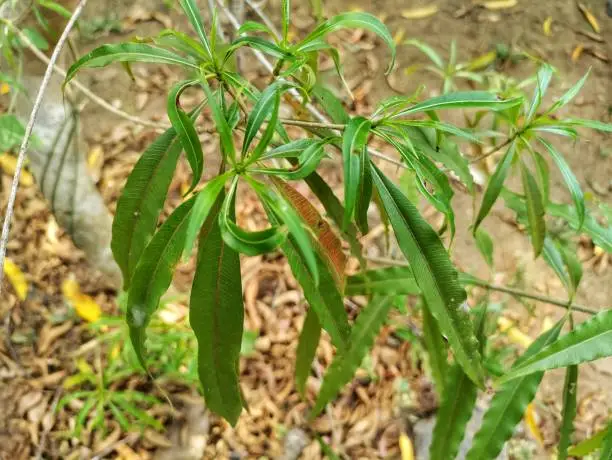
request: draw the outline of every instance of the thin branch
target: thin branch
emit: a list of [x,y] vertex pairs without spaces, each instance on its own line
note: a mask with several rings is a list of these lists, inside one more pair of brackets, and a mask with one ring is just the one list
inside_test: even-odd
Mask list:
[[[108,111],[122,118],[140,125],[154,128],[159,131],[164,131],[171,126],[165,123],[158,123],[143,119],[123,111],[115,107],[110,103],[98,96],[77,80],[74,79],[70,81],[69,86],[73,86],[79,90],[85,96],[98,105]],[[0,21],[9,27],[17,34],[20,40],[37,58],[48,66],[51,60],[34,45],[24,33],[11,22],[6,20],[0,19]],[[54,63],[52,67],[55,72],[65,78],[67,73],[63,68]]]
[[[467,284],[478,286],[495,291],[506,293],[511,295],[530,299],[567,309],[568,309],[568,301],[549,297],[512,288],[496,285],[480,279],[471,276],[463,281]],[[365,256],[365,259],[375,263],[388,265],[405,267],[410,266],[404,261],[389,258]],[[578,311],[594,315],[599,312],[584,305],[572,304],[572,310]],[[602,307],[601,310],[612,308],[612,307]]]
[[508,145],[515,139],[517,135],[514,135],[507,139],[501,144],[497,146],[489,151],[485,153],[480,156],[470,160],[469,161],[470,164],[477,163],[483,160],[496,153]]
[[4,276],[4,264],[9,236],[11,222],[14,210],[16,197],[19,185],[19,181],[25,160],[27,150],[37,116],[41,106],[44,94],[47,88],[53,72],[53,66],[57,60],[71,30],[75,24],[88,0],[80,0],[65,28],[60,37],[49,61],[30,116],[18,154],[13,181],[9,197],[0,240],[0,297],[2,292],[2,284]]
[[264,23],[270,30],[278,41],[281,37],[281,34],[276,27],[273,21],[261,10],[260,6],[251,0],[245,0],[245,3],[261,18]]
[[344,124],[337,124],[325,122],[318,122],[302,120],[290,119],[281,118],[279,121],[284,124],[302,127],[313,128],[324,128],[341,131],[345,129],[346,125]]

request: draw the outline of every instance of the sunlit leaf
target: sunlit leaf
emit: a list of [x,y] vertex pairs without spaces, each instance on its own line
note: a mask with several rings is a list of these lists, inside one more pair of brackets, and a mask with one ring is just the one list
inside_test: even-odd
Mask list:
[[585,75],[565,93],[551,106],[548,112],[553,112],[566,105],[579,93],[586,82],[590,74],[591,69],[589,68]]
[[592,436],[572,447],[568,451],[568,455],[576,457],[582,457],[586,456],[600,448],[603,444],[606,437],[608,433],[612,433],[612,425],[607,425],[609,426],[603,429],[604,430],[599,431]]
[[4,273],[11,284],[17,296],[20,301],[24,301],[27,297],[28,291],[28,283],[25,276],[18,266],[9,258],[5,258],[4,263]]
[[191,25],[196,32],[210,60],[213,60],[214,54],[205,31],[202,17],[198,6],[196,0],[180,0],[180,4]]
[[95,322],[100,318],[102,311],[98,303],[91,297],[81,292],[78,282],[72,278],[68,278],[62,282],[62,292],[64,296],[70,303],[76,311],[77,315],[86,321],[91,322]]
[[411,39],[404,42],[404,44],[414,46],[426,55],[435,65],[441,69],[445,67],[442,59],[438,53],[431,47],[425,43],[415,39]]

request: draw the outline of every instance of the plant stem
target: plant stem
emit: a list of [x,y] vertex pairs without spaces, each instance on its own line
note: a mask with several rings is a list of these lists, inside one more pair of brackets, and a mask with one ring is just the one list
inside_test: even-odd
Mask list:
[[4,276],[4,265],[10,229],[21,172],[24,164],[27,150],[37,116],[41,106],[44,95],[50,81],[53,70],[53,66],[57,60],[66,41],[70,32],[75,24],[88,0],[80,0],[58,41],[47,66],[45,73],[36,97],[18,154],[13,181],[9,197],[0,240],[0,297],[2,293],[2,284]]
[[338,124],[323,122],[308,121],[304,120],[288,119],[283,118],[278,120],[284,124],[303,127],[316,128],[324,128],[341,131],[345,129],[346,125],[344,124]]
[[518,135],[518,133],[517,133],[507,139],[501,144],[487,152],[476,158],[469,160],[469,164],[477,163],[485,159],[499,151],[511,143]]
[[[530,299],[560,307],[567,310],[568,308],[568,301],[549,297],[512,288],[493,284],[470,275],[469,279],[462,280],[467,284],[478,286],[491,290],[506,293],[511,295]],[[378,257],[364,256],[365,259],[375,263],[396,266],[405,267],[409,266],[407,262],[400,260],[382,257]],[[589,307],[576,304],[572,304],[571,309],[577,311],[594,315],[599,312]],[[602,307],[601,310],[612,308],[612,307]]]

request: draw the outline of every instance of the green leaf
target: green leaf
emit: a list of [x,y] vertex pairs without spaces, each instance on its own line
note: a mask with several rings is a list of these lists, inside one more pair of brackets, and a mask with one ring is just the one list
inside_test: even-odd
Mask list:
[[[297,180],[304,179],[315,171],[319,164],[326,154],[324,147],[328,142],[327,140],[308,142],[309,145],[302,150],[295,165],[291,168],[287,169],[277,168],[249,168],[249,172],[278,176],[285,179],[292,180]],[[297,152],[284,149],[280,151],[276,149],[276,153],[271,157],[287,156],[295,154]],[[266,159],[271,158],[266,153]],[[302,145],[307,145],[305,141]],[[312,141],[310,138],[308,141]]]
[[612,253],[612,227],[602,227],[593,216],[587,213],[581,227],[580,219],[576,212],[575,207],[567,205],[553,203],[549,203],[546,210],[549,215],[563,219],[576,231],[582,231],[592,238],[593,242],[609,253]]
[[404,42],[405,45],[409,45],[414,46],[427,56],[439,69],[444,69],[445,67],[443,60],[437,52],[431,47],[425,43],[415,39],[411,39]]
[[[442,353],[438,359],[442,360],[443,366],[440,370],[440,378],[445,378],[444,391],[440,392],[441,396],[441,403],[436,418],[436,424],[434,428],[432,441],[430,447],[430,458],[436,460],[451,459],[456,457],[461,441],[464,436],[466,426],[471,417],[476,401],[478,389],[457,363],[448,369],[446,358],[446,349],[441,333],[437,329],[431,333],[437,333],[436,339],[443,348],[438,353]],[[486,342],[485,330],[487,315],[487,310],[486,306],[476,311],[476,322],[475,326],[482,351]]]
[[573,295],[572,291],[572,287],[567,270],[562,258],[559,247],[555,243],[548,235],[544,240],[543,249],[543,258],[547,264],[551,267],[559,279],[567,289],[571,296]]
[[454,92],[431,98],[399,112],[390,117],[395,118],[422,112],[446,109],[463,108],[489,108],[492,110],[504,110],[510,107],[514,107],[522,102],[522,98],[517,98],[505,100],[500,100],[495,94],[484,91],[466,91],[462,92]]
[[570,439],[571,435],[574,430],[573,423],[576,415],[577,403],[577,392],[578,366],[575,365],[567,367],[563,392],[563,401],[562,418],[560,432],[560,438],[558,446],[558,460],[566,460],[568,456],[568,449],[570,445]]
[[368,210],[372,197],[373,189],[372,174],[370,164],[370,159],[366,148],[362,148],[359,154],[360,169],[359,184],[355,208],[355,221],[362,234],[367,234],[369,230],[368,219]]
[[571,250],[564,246],[560,246],[561,255],[569,275],[570,287],[571,287],[570,294],[573,297],[577,290],[581,280],[583,273],[582,265],[577,256],[575,251]]
[[320,104],[330,117],[334,123],[347,124],[350,118],[342,102],[331,90],[324,86],[317,83],[312,89],[312,93],[319,104]]
[[166,48],[172,48],[193,58],[198,61],[206,60],[210,59],[206,51],[200,43],[184,33],[174,30],[167,30],[162,31],[155,37],[151,40],[158,46]]
[[433,379],[438,395],[444,395],[446,386],[445,382],[447,378],[448,364],[448,353],[446,344],[435,320],[423,300],[422,316],[423,334],[423,339],[427,352],[427,358]]
[[[156,139],[145,151],[134,167],[118,200],[115,217],[113,221],[111,247],[114,257],[122,272],[125,291],[129,288],[135,268],[147,243],[151,238],[156,228],[182,147],[172,127]],[[192,117],[199,115],[199,109],[192,113]]]
[[255,49],[278,59],[289,59],[288,53],[277,45],[270,41],[257,36],[243,36],[234,40],[227,49],[224,58],[224,62],[227,62],[232,55],[240,48],[246,46]]
[[40,50],[45,51],[49,50],[49,44],[45,38],[35,29],[31,28],[23,28],[22,32],[34,46]]
[[595,120],[581,119],[573,118],[563,120],[563,125],[571,127],[582,127],[601,131],[606,132],[612,132],[612,124],[599,121]]
[[516,153],[516,141],[513,141],[504,155],[490,179],[484,194],[481,206],[472,230],[476,231],[481,223],[488,214],[498,197],[502,189],[504,181],[506,180]]
[[227,180],[233,173],[228,172],[216,177],[207,183],[203,189],[197,193],[195,201],[189,221],[186,235],[185,246],[183,257],[188,258],[191,254],[195,241],[202,226],[208,217],[213,207]]
[[198,255],[189,308],[189,322],[196,336],[198,344],[198,373],[202,386],[207,407],[212,411],[220,415],[234,426],[242,410],[242,399],[239,384],[238,368],[243,329],[243,318],[244,314],[239,255],[223,241],[218,223],[218,215],[225,193],[220,193],[200,232]]
[[493,259],[493,242],[491,236],[486,231],[479,227],[474,234],[476,245],[486,262],[492,269],[494,264]]
[[147,325],[158,306],[160,298],[167,290],[172,280],[175,266],[178,262],[183,249],[189,216],[195,200],[192,198],[180,205],[168,218],[153,237],[144,250],[141,258],[136,267],[129,292],[126,317],[130,332],[130,338],[140,364],[146,369],[144,357],[144,346]]
[[577,326],[574,330],[563,336],[554,343],[541,350],[519,366],[513,367],[510,372],[503,376],[500,382],[506,382],[536,372],[588,362],[612,355],[612,310],[603,311]]
[[198,66],[192,62],[170,51],[143,43],[123,43],[114,45],[103,45],[86,54],[69,67],[64,83],[64,87],[69,81],[73,79],[77,72],[84,68],[94,68],[103,67],[116,62],[142,62],[177,65],[198,70]]
[[419,295],[420,291],[417,285],[411,270],[409,267],[389,267],[385,268],[364,271],[348,277],[345,289],[345,296],[382,294],[393,295]]
[[315,250],[311,242],[309,234],[301,218],[289,203],[282,197],[263,185],[249,178],[249,183],[254,189],[266,207],[270,209],[278,219],[282,223],[287,226],[293,240],[301,252],[304,261],[313,279],[315,286],[319,283],[318,263]]
[[322,326],[329,334],[333,343],[340,351],[347,348],[351,330],[341,294],[338,290],[335,280],[324,262],[318,260],[319,283],[318,288],[305,262],[302,255],[293,239],[290,237],[281,244],[281,248],[286,257],[293,274],[303,290],[305,298],[316,314]]
[[393,304],[392,297],[375,296],[358,316],[351,331],[349,349],[337,354],[324,377],[319,394],[310,415],[311,419],[317,416],[323,409],[337,394],[345,384],[349,382],[371,347],[380,328],[386,319],[387,315]]
[[566,162],[563,157],[552,145],[542,138],[538,138],[539,141],[548,151],[559,169],[571,195],[575,206],[579,221],[579,228],[583,226],[586,211],[585,209],[584,196],[579,183],[569,166]]
[[458,279],[457,271],[453,266],[445,249],[437,234],[420,215],[417,208],[404,196],[398,188],[373,165],[373,174],[374,180],[401,249],[410,264],[416,280],[441,331],[447,338],[457,361],[468,375],[478,386],[482,386],[484,377],[478,345],[468,313],[463,309],[467,296]]
[[396,49],[392,36],[387,27],[377,18],[369,13],[359,12],[350,12],[337,15],[321,23],[300,43],[295,47],[298,52],[311,42],[324,37],[330,33],[343,28],[362,28],[374,33],[380,37],[387,45],[391,51],[391,62],[386,72],[387,74],[391,72],[395,63]]
[[281,0],[281,13],[282,35],[282,40],[284,45],[287,45],[287,41],[290,19],[290,13],[291,5],[290,0]]
[[[232,132],[225,117],[222,107],[217,101],[210,88],[207,81],[203,78],[202,85],[207,97],[217,131],[220,137],[221,150],[225,159],[226,157],[232,164],[236,164],[236,155]],[[223,99],[223,94],[221,90],[217,90],[222,101]]]
[[591,72],[591,68],[590,67],[583,77],[575,84],[549,108],[548,113],[551,113],[568,104],[580,91],[586,82]]
[[68,19],[73,15],[70,11],[58,3],[48,0],[37,0],[37,4],[44,8],[54,12],[63,17]]
[[354,214],[357,201],[357,197],[361,183],[361,159],[362,151],[366,149],[367,140],[370,131],[371,123],[368,119],[360,116],[356,116],[350,120],[344,132],[342,147],[344,178],[344,194],[345,210],[343,222],[343,229],[346,229]]
[[538,109],[542,103],[542,99],[550,83],[553,73],[553,69],[549,64],[544,64],[539,70],[537,76],[537,84],[534,96],[528,112],[526,118],[524,125],[527,126],[534,120]]
[[[484,417],[480,428],[474,438],[472,446],[467,455],[466,460],[494,459],[499,455],[505,442],[512,436],[515,427],[523,417],[527,406],[534,398],[540,382],[543,376],[543,371],[529,376],[520,378],[502,385],[496,392]],[[548,344],[553,343],[557,338],[564,323],[565,317],[551,329],[538,337],[516,362],[513,368],[517,366],[534,355]]]
[[0,150],[7,151],[12,150],[21,144],[25,131],[23,126],[16,116],[9,114],[0,114]]
[[235,176],[230,186],[228,197],[225,201],[219,214],[219,225],[221,229],[221,234],[224,240],[232,249],[250,256],[254,256],[273,251],[277,248],[280,243],[286,239],[286,231],[277,225],[260,231],[248,232],[239,227],[231,217],[234,213],[234,206],[236,195],[239,176]]
[[521,160],[520,165],[522,182],[526,200],[527,210],[527,214],[532,245],[534,249],[534,257],[537,258],[541,253],[546,233],[546,229],[544,217],[545,213],[542,201],[542,195],[535,179],[525,164]]
[[191,25],[196,32],[210,60],[213,60],[214,54],[204,29],[203,20],[198,7],[196,0],[180,0],[180,4]]
[[568,455],[575,457],[582,457],[588,455],[601,447],[604,442],[604,439],[607,437],[608,433],[612,433],[611,425],[607,425],[609,426],[598,432],[589,438],[583,441],[572,447],[568,451]]
[[308,308],[298,343],[296,354],[295,373],[296,387],[301,395],[305,396],[306,383],[307,379],[310,374],[313,360],[314,360],[321,333],[321,327],[316,313],[313,308]]
[[179,99],[182,92],[189,87],[197,84],[198,80],[185,80],[174,85],[169,93],[167,104],[167,111],[169,119],[180,140],[193,173],[192,185],[186,194],[190,193],[200,181],[203,172],[204,164],[204,160],[202,148],[196,129],[191,119],[180,107]]
[[271,36],[276,38],[272,30],[265,24],[253,21],[245,21],[240,27],[235,34],[238,36],[252,32],[263,32],[268,34]]
[[600,460],[608,460],[612,458],[612,421],[608,427],[607,433],[603,441],[603,444],[600,456]]

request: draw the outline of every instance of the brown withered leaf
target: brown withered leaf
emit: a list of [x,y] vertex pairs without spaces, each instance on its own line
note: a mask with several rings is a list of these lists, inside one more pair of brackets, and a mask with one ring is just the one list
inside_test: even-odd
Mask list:
[[314,233],[318,245],[323,259],[332,273],[339,287],[342,289],[344,285],[344,275],[346,263],[346,257],[342,249],[342,242],[332,229],[328,222],[324,219],[313,205],[300,193],[286,182],[277,178],[272,178],[273,181],[277,188],[287,200],[291,203],[298,213]]

